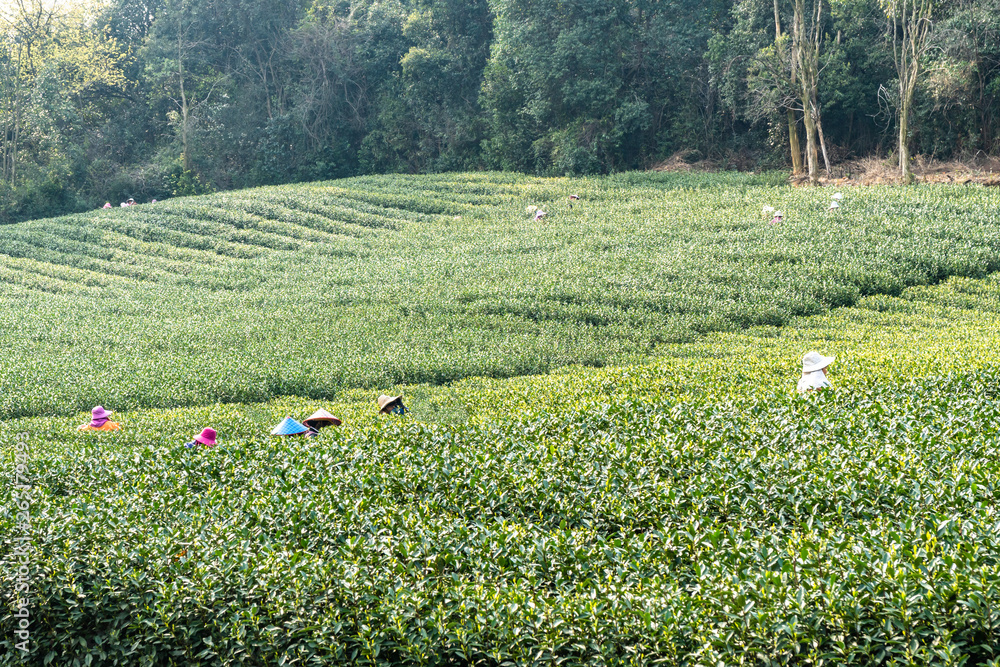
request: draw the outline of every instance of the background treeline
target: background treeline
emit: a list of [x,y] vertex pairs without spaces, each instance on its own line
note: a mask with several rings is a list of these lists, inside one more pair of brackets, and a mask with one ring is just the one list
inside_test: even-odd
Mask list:
[[426,172],[469,169],[506,169],[542,174],[597,173],[647,167],[676,154],[750,168],[795,166],[816,175],[826,164],[850,157],[899,154],[901,129],[911,152],[943,158],[995,153],[1000,139],[1000,0],[471,0],[9,0],[0,11],[0,222],[25,219],[123,201],[375,172]]

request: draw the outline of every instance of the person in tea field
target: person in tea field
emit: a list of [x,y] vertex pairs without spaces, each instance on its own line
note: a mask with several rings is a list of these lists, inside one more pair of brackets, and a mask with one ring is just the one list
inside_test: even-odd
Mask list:
[[78,426],[77,430],[82,431],[115,431],[120,430],[120,425],[116,422],[110,421],[109,417],[111,413],[102,406],[97,406],[92,409],[92,419],[90,423]]
[[277,425],[271,431],[271,435],[284,436],[307,434],[310,429],[289,416]]
[[309,433],[307,433],[307,437],[314,437],[318,435],[320,429],[329,426],[338,426],[342,424],[342,421],[324,409],[319,409],[301,423],[309,429]]
[[209,427],[205,427],[199,435],[195,436],[191,441],[185,443],[185,447],[190,448],[194,448],[197,444],[201,444],[206,447],[210,448],[216,445],[217,431]]
[[380,414],[388,414],[403,415],[410,411],[402,402],[403,395],[392,397],[385,395],[380,395],[377,400]]
[[802,375],[798,383],[797,390],[800,394],[813,390],[832,387],[827,377],[827,368],[836,360],[834,356],[827,357],[816,351],[810,351],[804,355],[802,362],[803,366]]

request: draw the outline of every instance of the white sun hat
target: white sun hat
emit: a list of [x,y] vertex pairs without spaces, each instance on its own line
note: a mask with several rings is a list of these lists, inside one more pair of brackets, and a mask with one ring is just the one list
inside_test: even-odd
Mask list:
[[803,373],[807,373],[821,370],[827,367],[834,362],[835,356],[827,357],[816,351],[810,351],[804,355],[802,359],[803,367]]
[[775,217],[783,217],[783,215],[782,211],[778,210],[780,211],[776,211],[774,214]]
[[843,199],[844,195],[840,192],[836,192],[831,196],[835,199]]
[[831,210],[836,209],[840,207],[839,203],[836,201],[832,201],[829,208]]

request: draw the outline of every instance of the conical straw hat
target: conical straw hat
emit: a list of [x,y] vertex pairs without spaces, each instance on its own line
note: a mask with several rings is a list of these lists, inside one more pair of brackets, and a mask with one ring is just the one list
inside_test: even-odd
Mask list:
[[397,403],[401,402],[403,395],[392,397],[385,395],[380,395],[377,400],[381,413],[386,413],[394,407]]
[[306,426],[316,428],[320,428],[331,425],[336,426],[341,425],[342,421],[324,409],[319,409],[302,422]]
[[284,420],[272,429],[271,434],[280,436],[295,435],[303,433],[307,431],[307,427],[290,417],[286,417]]

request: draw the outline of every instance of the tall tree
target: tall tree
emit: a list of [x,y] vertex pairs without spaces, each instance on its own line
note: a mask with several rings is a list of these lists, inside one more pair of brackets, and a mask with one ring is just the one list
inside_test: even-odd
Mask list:
[[951,15],[939,23],[935,30],[939,36],[939,44],[944,54],[969,80],[970,94],[960,102],[968,103],[975,111],[979,137],[978,148],[989,153],[996,151],[998,142],[998,108],[1000,104],[1000,0],[959,0],[958,5],[953,7]]
[[792,53],[798,78],[798,87],[803,114],[803,121],[806,133],[806,158],[810,183],[818,183],[818,152],[821,147],[825,167],[828,177],[831,171],[822,129],[821,110],[818,97],[820,72],[820,51],[823,34],[823,0],[793,0],[792,45]]
[[901,180],[905,183],[912,183],[914,179],[910,164],[909,140],[910,136],[910,120],[913,98],[922,69],[923,62],[930,44],[929,38],[931,31],[934,0],[881,0],[887,19],[887,36],[891,43],[898,80],[898,99],[897,103],[899,168]]
[[0,60],[3,75],[0,91],[0,126],[3,130],[0,140],[0,177],[12,187],[17,183],[19,157],[25,132],[24,123],[40,59],[44,54],[43,45],[50,40],[56,21],[56,9],[54,4],[48,6],[40,0],[17,0],[0,9],[0,26],[3,30],[3,56]]
[[[791,159],[793,167],[793,174],[799,174],[803,171],[802,155],[799,140],[795,111],[790,105],[785,105]],[[773,4],[775,27],[775,46],[777,50],[779,61],[787,61],[782,37],[779,0],[773,0]],[[790,82],[793,89],[797,84],[796,58],[787,58]]]
[[219,55],[210,33],[206,35],[212,8],[206,0],[165,0],[153,24],[142,55],[146,65],[146,75],[156,86],[154,97],[166,96],[173,106],[168,117],[175,130],[180,147],[180,163],[184,172],[192,172],[197,123],[216,89],[225,79],[226,73],[214,67],[214,56]]
[[17,0],[0,13],[0,111],[0,179],[12,187],[17,185],[22,176],[29,176],[24,167],[33,164],[39,172],[55,173],[69,170],[69,152],[78,148],[81,126],[100,113],[98,108],[100,99],[121,94],[124,78],[121,68],[123,55],[114,40],[91,29],[93,16],[86,5],[63,6],[38,0]]

